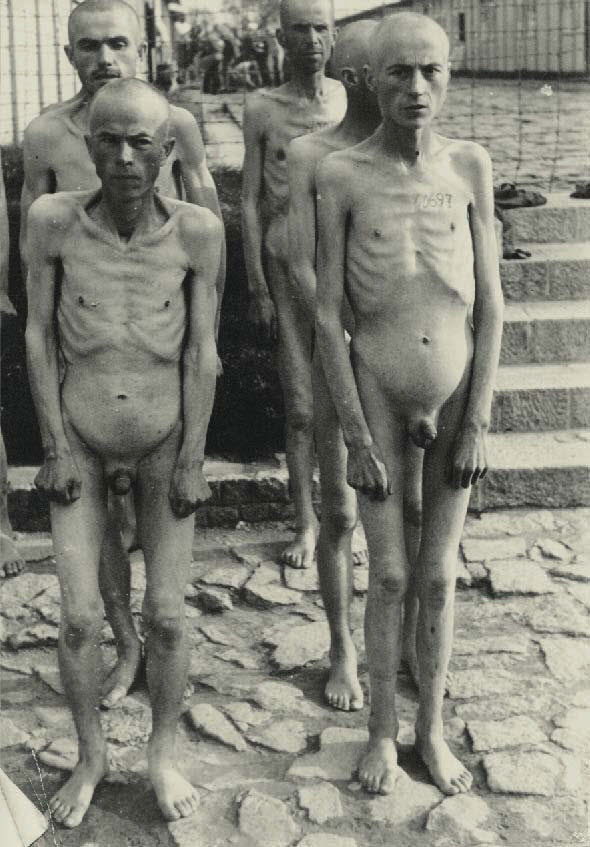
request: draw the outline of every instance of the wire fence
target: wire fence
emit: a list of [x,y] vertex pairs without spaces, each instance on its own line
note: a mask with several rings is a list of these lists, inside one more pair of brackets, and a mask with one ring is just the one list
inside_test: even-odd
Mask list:
[[[388,3],[363,13],[363,0],[358,0],[356,12],[375,17],[408,9],[426,13],[438,20],[450,36],[453,77],[445,110],[438,120],[440,132],[481,142],[491,153],[498,181],[513,181],[550,190],[568,188],[581,179],[590,179],[590,89],[588,72],[590,67],[590,0],[404,0],[396,5]],[[19,144],[26,124],[49,104],[72,97],[78,86],[76,76],[64,53],[67,15],[76,0],[0,0],[0,145]],[[221,156],[223,145],[240,145],[239,135],[221,125],[231,119],[214,108],[203,109],[205,134]],[[231,110],[234,126],[241,121],[240,97],[232,98]],[[135,1],[140,18],[144,16],[145,2]],[[207,115],[212,117],[207,134]],[[237,152],[228,159],[239,161]]]

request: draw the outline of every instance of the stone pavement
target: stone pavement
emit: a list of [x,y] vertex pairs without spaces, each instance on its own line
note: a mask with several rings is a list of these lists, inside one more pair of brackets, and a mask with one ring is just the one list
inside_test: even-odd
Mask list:
[[[467,520],[458,567],[456,633],[445,719],[449,743],[474,774],[474,788],[468,795],[446,798],[432,784],[412,748],[416,692],[406,673],[399,672],[400,762],[406,774],[391,797],[369,797],[354,779],[354,768],[365,741],[368,709],[352,714],[331,711],[322,702],[328,635],[314,571],[295,571],[277,566],[277,554],[289,533],[285,524],[242,524],[234,530],[198,530],[186,598],[191,648],[190,680],[178,732],[179,765],[200,791],[200,811],[192,818],[167,825],[160,818],[144,772],[144,745],[151,721],[143,682],[115,709],[102,715],[110,747],[112,773],[97,791],[86,821],[75,832],[54,828],[37,843],[43,847],[372,847],[455,847],[481,845],[524,847],[590,844],[587,798],[590,740],[590,509],[563,510],[492,512]],[[48,537],[23,534],[19,543],[29,562],[26,573],[0,585],[3,712],[0,722],[3,769],[41,809],[72,766],[76,753],[72,722],[62,694],[55,648],[59,615],[58,590]],[[367,568],[355,567],[353,615],[354,636],[361,655],[361,680],[367,688],[362,626]],[[132,604],[138,620],[145,580],[141,554],[134,554]],[[105,623],[103,645],[106,662],[113,661],[112,634]]]

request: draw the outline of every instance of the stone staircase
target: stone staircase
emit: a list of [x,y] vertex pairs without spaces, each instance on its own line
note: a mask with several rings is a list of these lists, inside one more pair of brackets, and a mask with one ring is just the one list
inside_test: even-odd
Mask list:
[[501,262],[501,274],[506,306],[500,366],[494,400],[489,450],[490,470],[486,479],[474,492],[472,504],[477,509],[517,506],[562,507],[590,504],[590,201],[571,199],[567,193],[550,194],[546,206],[508,211],[515,245],[530,250],[531,259]]

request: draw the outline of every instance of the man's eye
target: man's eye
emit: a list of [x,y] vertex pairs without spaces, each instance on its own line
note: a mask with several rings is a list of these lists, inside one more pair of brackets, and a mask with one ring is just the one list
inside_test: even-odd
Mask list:
[[115,39],[109,42],[109,46],[114,50],[118,50],[123,49],[128,45],[127,39]]

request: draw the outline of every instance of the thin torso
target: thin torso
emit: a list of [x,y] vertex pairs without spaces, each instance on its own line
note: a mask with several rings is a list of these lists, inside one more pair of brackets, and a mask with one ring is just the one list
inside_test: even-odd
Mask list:
[[365,144],[351,151],[351,207],[346,246],[346,289],[354,312],[355,326],[352,349],[354,369],[368,371],[390,397],[402,416],[436,412],[457,388],[471,362],[473,349],[471,313],[474,296],[474,259],[468,209],[472,200],[468,183],[456,170],[452,143],[440,138],[440,147],[421,174],[381,155],[370,154]]
[[264,119],[261,129],[263,149],[263,188],[261,202],[265,232],[264,246],[270,256],[286,263],[288,256],[287,219],[289,198],[287,164],[287,147],[293,139],[325,128],[340,122],[346,110],[346,96],[342,85],[326,77],[324,95],[313,100],[294,96],[287,85],[263,92],[259,96],[264,98]]
[[122,243],[116,234],[105,230],[90,217],[98,195],[87,191],[76,197],[72,223],[60,249],[61,279],[57,313],[60,343],[66,365],[62,391],[62,410],[69,423],[87,446],[100,456],[133,463],[152,451],[178,424],[181,412],[180,362],[186,325],[186,311],[184,282],[190,264],[179,235],[179,219],[184,203],[167,200],[162,227]]

